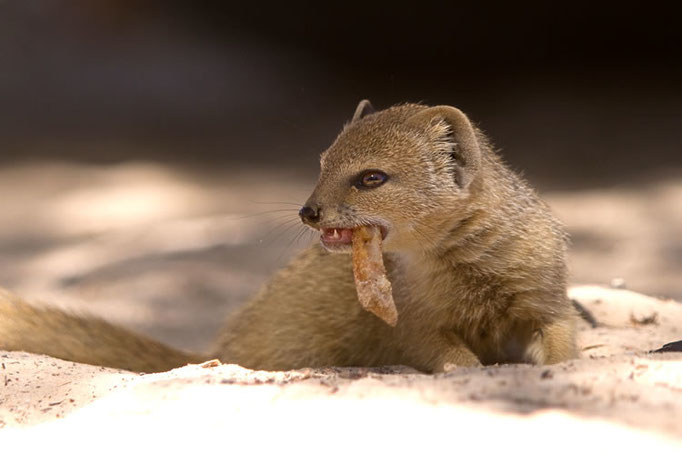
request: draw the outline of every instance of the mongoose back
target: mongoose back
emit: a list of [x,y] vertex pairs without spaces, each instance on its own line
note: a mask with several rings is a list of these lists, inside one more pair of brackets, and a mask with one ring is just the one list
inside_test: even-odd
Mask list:
[[[321,157],[321,172],[316,188],[299,213],[304,223],[321,232],[320,243],[302,252],[232,317],[220,334],[211,353],[204,355],[185,354],[98,320],[77,318],[51,309],[37,309],[8,294],[0,298],[0,349],[31,351],[82,362],[141,371],[158,371],[213,357],[254,369],[280,370],[304,367],[407,365],[425,372],[437,372],[455,366],[518,362],[548,364],[575,357],[575,311],[566,295],[566,236],[561,225],[526,182],[507,168],[482,134],[461,111],[452,107],[403,104],[376,113],[368,101],[361,101],[352,119]],[[385,263],[399,317],[397,326],[392,328],[360,306],[354,284],[350,254],[351,230],[363,224],[381,228]]]

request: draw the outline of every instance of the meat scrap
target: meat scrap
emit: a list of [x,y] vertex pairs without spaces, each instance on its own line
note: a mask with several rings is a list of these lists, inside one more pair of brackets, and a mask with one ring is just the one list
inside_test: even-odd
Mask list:
[[396,326],[398,315],[393,298],[391,284],[386,275],[382,254],[382,237],[380,228],[376,226],[362,226],[353,229],[352,244],[353,269],[356,287],[359,300],[364,309],[373,313],[391,326]]

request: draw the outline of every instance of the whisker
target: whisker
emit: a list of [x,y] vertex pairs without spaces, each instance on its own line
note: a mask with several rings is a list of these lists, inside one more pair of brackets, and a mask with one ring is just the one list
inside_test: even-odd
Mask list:
[[295,219],[287,219],[278,222],[273,226],[265,233],[260,241],[261,244],[263,241],[271,239],[271,235],[277,230],[289,226],[293,226],[301,221]]
[[281,214],[276,214],[266,219],[266,221],[276,221],[285,219],[289,219],[301,222],[300,217],[296,213],[293,217],[291,213],[284,213],[286,214],[279,213]]
[[279,255],[277,261],[281,261],[282,257],[286,255],[294,244],[295,244],[298,238],[304,233],[306,228],[305,226],[300,226],[298,234],[295,235],[285,248],[283,248]]
[[296,237],[295,241],[298,242],[301,240],[304,240],[306,236],[306,234],[312,234],[313,232],[312,230],[304,228],[306,227],[304,225],[303,228],[297,237]]
[[273,210],[254,213],[241,215],[231,216],[226,216],[224,219],[232,221],[235,221],[248,219],[262,217],[267,217],[268,215],[286,213],[286,216],[294,215],[298,220],[298,211],[293,209],[281,209],[279,210]]
[[[286,228],[278,233],[276,236],[272,237],[270,241],[267,245],[270,246],[276,240],[280,238],[286,233],[297,226],[296,224],[291,224]],[[281,225],[285,225],[289,222],[285,222]]]
[[292,205],[300,207],[304,204],[294,202],[274,201],[247,201],[250,203],[264,205],[273,205],[275,204]]
[[313,240],[318,232],[314,230],[308,229],[307,232],[307,236],[305,232],[303,238],[307,237],[307,240],[304,240],[308,245],[312,243]]

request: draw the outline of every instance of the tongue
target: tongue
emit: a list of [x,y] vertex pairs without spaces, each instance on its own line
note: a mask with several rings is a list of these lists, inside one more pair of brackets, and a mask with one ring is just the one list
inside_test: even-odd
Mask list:
[[324,229],[322,235],[322,239],[325,243],[330,244],[350,244],[352,241],[352,230],[344,228],[340,228],[336,229]]

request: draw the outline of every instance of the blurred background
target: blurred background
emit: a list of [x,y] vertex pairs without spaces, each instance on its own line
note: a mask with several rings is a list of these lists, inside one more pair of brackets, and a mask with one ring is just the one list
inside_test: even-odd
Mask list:
[[297,205],[305,200],[316,179],[319,153],[330,144],[361,98],[370,98],[377,109],[405,101],[457,105],[489,134],[509,165],[535,184],[572,233],[572,282],[610,284],[614,278],[634,290],[682,300],[682,29],[677,11],[646,5],[533,2],[496,5],[482,2],[419,2],[403,9],[394,2],[345,2],[335,7],[314,2],[256,3],[207,1],[97,0],[0,0],[0,284],[24,296],[98,314],[185,348],[203,349],[228,313],[245,300],[295,252],[316,239],[296,221]]

